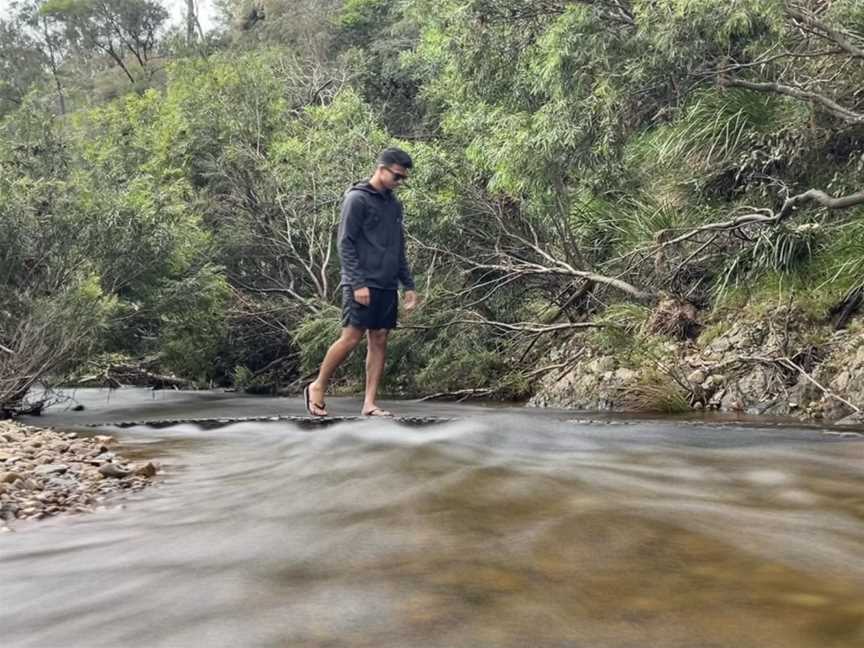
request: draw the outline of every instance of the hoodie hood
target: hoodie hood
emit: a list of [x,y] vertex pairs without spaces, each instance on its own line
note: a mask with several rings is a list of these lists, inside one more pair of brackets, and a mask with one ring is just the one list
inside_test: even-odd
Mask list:
[[369,194],[385,197],[389,197],[393,195],[392,190],[387,189],[382,192],[374,188],[368,180],[363,180],[357,182],[347,190],[346,194],[355,191],[362,191]]

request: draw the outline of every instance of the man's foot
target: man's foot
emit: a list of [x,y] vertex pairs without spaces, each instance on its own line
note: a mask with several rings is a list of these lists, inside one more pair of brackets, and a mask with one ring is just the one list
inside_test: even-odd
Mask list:
[[323,398],[323,390],[315,386],[315,383],[311,383],[304,388],[304,400],[306,409],[311,416],[322,417],[327,416],[325,405]]
[[382,409],[378,407],[374,407],[367,410],[362,411],[363,416],[374,417],[393,417],[393,414],[390,412]]

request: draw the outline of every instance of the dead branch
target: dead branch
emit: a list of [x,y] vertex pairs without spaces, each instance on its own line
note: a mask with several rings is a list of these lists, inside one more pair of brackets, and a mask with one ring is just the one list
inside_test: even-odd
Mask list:
[[78,379],[76,382],[80,384],[96,383],[115,389],[119,388],[124,384],[130,384],[138,386],[146,386],[156,389],[172,388],[177,389],[188,389],[193,386],[189,381],[174,376],[154,373],[138,365],[126,364],[111,364],[98,373]]
[[707,366],[706,369],[712,373],[726,368],[740,364],[762,364],[772,366],[778,366],[795,371],[805,379],[816,387],[826,396],[834,399],[846,405],[856,412],[860,414],[862,410],[853,404],[822,385],[817,381],[806,371],[802,367],[787,356],[736,356],[736,357],[714,365]]
[[532,262],[499,249],[495,252],[501,259],[501,263],[483,263],[468,258],[451,251],[424,244],[412,237],[417,244],[424,249],[449,256],[464,263],[470,271],[483,270],[500,272],[510,277],[549,276],[553,275],[575,277],[597,284],[608,286],[626,294],[641,302],[649,302],[656,299],[656,293],[639,288],[618,278],[599,274],[594,272],[579,270],[562,260],[558,259],[532,242],[517,236],[519,240],[547,260],[547,264]]
[[841,105],[824,95],[793,86],[775,82],[755,82],[733,77],[722,76],[719,81],[720,85],[724,87],[740,87],[756,91],[775,93],[818,104],[828,113],[846,122],[853,124],[864,124],[864,114],[856,112]]
[[530,379],[557,369],[561,369],[566,367],[570,365],[570,361],[567,362],[554,364],[542,367],[523,374],[523,378]]
[[785,13],[795,20],[806,25],[811,28],[811,32],[824,39],[836,45],[852,57],[864,59],[864,49],[853,44],[850,39],[856,36],[849,33],[844,33],[831,27],[817,18],[814,14],[806,11],[802,8],[788,3],[785,8]]
[[[831,210],[846,208],[864,203],[864,191],[837,198],[833,197],[821,190],[811,189],[800,194],[786,198],[780,210],[776,213],[768,208],[757,210],[762,213],[749,213],[726,221],[711,223],[695,228],[683,234],[651,247],[642,249],[641,251],[657,250],[686,241],[706,232],[737,230],[749,225],[775,225],[789,218],[800,203],[815,202]],[[663,232],[659,232],[658,237],[662,238]]]
[[602,328],[608,325],[604,323],[592,322],[563,323],[548,325],[540,325],[525,322],[519,323],[508,323],[483,319],[478,320],[454,320],[450,323],[458,323],[488,326],[514,332],[537,333],[548,333],[567,330],[595,328]]
[[495,389],[489,388],[481,389],[473,388],[465,389],[447,392],[441,392],[425,396],[418,400],[422,402],[434,400],[457,400],[457,402],[461,402],[469,398],[478,398],[491,396],[495,391]]

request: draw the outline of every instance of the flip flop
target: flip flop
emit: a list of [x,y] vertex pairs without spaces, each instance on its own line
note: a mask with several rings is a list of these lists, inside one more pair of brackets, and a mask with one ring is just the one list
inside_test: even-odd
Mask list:
[[[317,417],[323,417],[327,416],[326,411],[326,407],[324,403],[312,403],[309,390],[310,385],[307,384],[304,388],[303,395],[304,393],[304,401],[305,407],[310,416]],[[321,411],[325,411],[325,414],[317,414],[312,411],[312,407],[314,407]]]
[[393,417],[392,413],[377,407],[367,412],[363,412],[363,416],[370,417]]

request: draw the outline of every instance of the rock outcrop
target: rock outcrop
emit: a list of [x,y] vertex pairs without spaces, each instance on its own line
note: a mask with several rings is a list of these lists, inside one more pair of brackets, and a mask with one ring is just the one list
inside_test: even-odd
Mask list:
[[858,410],[864,409],[864,328],[859,322],[846,330],[834,331],[826,325],[818,326],[799,313],[776,310],[760,321],[717,322],[694,340],[683,340],[670,337],[652,340],[655,349],[654,362],[634,361],[632,350],[611,352],[576,342],[556,351],[558,361],[579,354],[579,358],[566,373],[547,375],[529,404],[536,406],[565,407],[592,410],[627,410],[633,405],[632,393],[643,387],[649,372],[654,382],[659,373],[668,383],[668,389],[681,390],[692,408],[817,419],[855,423],[864,419]]

